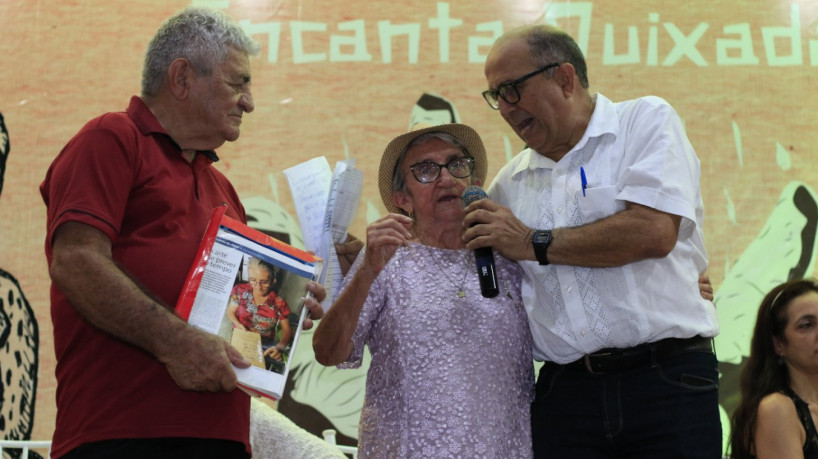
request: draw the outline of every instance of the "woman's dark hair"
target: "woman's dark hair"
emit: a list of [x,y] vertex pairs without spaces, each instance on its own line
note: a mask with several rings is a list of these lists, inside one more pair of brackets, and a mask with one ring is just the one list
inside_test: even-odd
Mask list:
[[786,344],[786,339],[784,332],[789,319],[788,314],[789,304],[793,299],[810,292],[818,292],[818,282],[813,279],[798,279],[785,282],[772,289],[764,298],[759,308],[750,347],[750,355],[742,371],[740,379],[741,400],[732,417],[731,427],[730,448],[731,457],[736,459],[753,458],[752,450],[755,439],[755,428],[759,403],[766,396],[772,393],[781,392],[789,388],[790,380],[786,366],[781,364],[774,348],[773,337]]

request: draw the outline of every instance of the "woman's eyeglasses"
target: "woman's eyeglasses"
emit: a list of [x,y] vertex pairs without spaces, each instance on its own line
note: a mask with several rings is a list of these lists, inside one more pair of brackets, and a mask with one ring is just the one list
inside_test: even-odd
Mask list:
[[440,176],[441,168],[445,167],[454,178],[465,178],[472,175],[474,164],[473,158],[463,156],[455,158],[444,164],[440,164],[430,161],[423,161],[410,166],[413,175],[418,182],[425,183],[429,183],[435,181]]

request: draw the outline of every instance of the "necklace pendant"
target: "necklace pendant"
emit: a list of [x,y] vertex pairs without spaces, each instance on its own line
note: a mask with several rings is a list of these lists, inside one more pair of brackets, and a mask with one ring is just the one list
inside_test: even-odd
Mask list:
[[464,290],[460,289],[457,294],[458,297],[461,298],[465,298],[466,294]]

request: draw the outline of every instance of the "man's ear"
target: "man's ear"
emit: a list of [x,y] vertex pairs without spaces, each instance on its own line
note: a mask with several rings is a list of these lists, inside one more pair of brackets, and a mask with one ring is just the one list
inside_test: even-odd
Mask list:
[[170,92],[178,99],[184,99],[188,97],[190,90],[191,80],[194,75],[194,71],[188,60],[184,58],[176,58],[170,65],[167,72],[167,82]]
[[575,87],[578,83],[578,81],[575,77],[575,69],[573,65],[569,63],[563,63],[554,70],[553,78],[566,94],[573,94]]
[[483,181],[479,179],[474,179],[472,182],[472,186],[476,186],[481,187],[483,186]]
[[411,201],[406,193],[402,191],[394,191],[392,197],[393,204],[399,208],[405,211],[407,215],[411,215],[413,211]]

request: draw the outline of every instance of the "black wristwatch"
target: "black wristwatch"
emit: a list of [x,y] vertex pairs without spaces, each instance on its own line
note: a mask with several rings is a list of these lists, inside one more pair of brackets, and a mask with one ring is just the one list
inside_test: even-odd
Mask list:
[[536,258],[540,265],[548,265],[549,263],[547,256],[547,251],[553,239],[552,234],[550,230],[535,230],[532,238],[532,242]]

